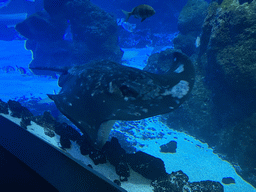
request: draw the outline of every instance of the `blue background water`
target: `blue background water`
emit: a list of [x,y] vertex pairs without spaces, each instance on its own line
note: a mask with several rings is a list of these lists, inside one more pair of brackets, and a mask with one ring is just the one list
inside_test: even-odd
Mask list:
[[[141,130],[153,127],[157,129],[157,134],[168,128],[155,118],[136,123],[130,122],[124,127],[132,131],[128,137],[130,142],[137,142],[137,150],[142,145],[147,145],[142,150],[165,160],[168,171],[176,171],[179,169],[186,170],[186,172],[193,181],[208,179],[220,181],[223,176],[231,176],[237,179],[236,185],[225,186],[225,191],[245,191],[252,192],[256,190],[240,178],[229,163],[221,161],[206,144],[184,134],[171,130],[173,135],[177,137],[177,141],[180,146],[177,154],[172,156],[174,162],[170,162],[170,157],[159,153],[159,145],[165,143],[167,138],[162,139],[148,140],[142,139],[143,133]],[[23,40],[11,41],[13,42],[0,41],[0,68],[3,68],[0,72],[0,99],[7,101],[10,99],[28,101],[26,100],[35,99],[41,100],[49,105],[53,105],[46,99],[46,94],[56,92],[60,89],[57,85],[57,79],[45,76],[35,76],[28,70],[28,65],[31,60],[32,55],[30,51],[25,50]],[[93,0],[91,1],[117,18],[125,17],[121,10],[131,11],[134,6],[145,3],[150,4],[156,11],[156,15],[148,19],[141,23],[139,19],[131,18],[128,22],[136,24],[136,33],[140,33],[135,37],[140,38],[149,34],[153,35],[168,36],[169,42],[158,42],[157,46],[167,46],[172,47],[172,39],[178,34],[177,26],[178,16],[181,10],[187,1],[183,0],[156,1],[152,0],[146,1],[141,0],[137,1],[126,0],[120,1],[113,0],[107,1]],[[135,35],[126,31],[122,28],[119,28],[120,39],[120,46],[124,52],[122,62],[126,65],[136,67],[142,69],[146,64],[148,56],[154,51],[155,47],[148,47],[146,43],[135,47],[127,43],[127,39],[133,41]],[[0,9],[0,14],[6,14],[26,12],[30,14],[37,10],[40,10],[40,6],[37,7],[31,6],[31,3],[24,0],[12,0],[16,5],[10,3],[11,9],[7,7]],[[16,70],[16,65],[25,68],[27,75],[20,74],[17,70],[8,72],[3,69],[7,66],[13,66]],[[116,125],[116,132],[122,132],[118,122]],[[197,170],[203,166],[205,170],[199,175]],[[199,145],[203,148],[198,149],[195,145]],[[126,37],[126,41],[122,41],[122,37]],[[204,161],[204,165],[199,166],[199,164]],[[175,164],[183,161],[179,166]],[[197,162],[198,157],[203,158]],[[207,170],[210,174],[206,174]]]

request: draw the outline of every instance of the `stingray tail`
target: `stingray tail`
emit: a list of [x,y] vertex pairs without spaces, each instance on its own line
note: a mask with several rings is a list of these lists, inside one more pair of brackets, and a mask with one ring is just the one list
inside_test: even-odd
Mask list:
[[125,22],[127,22],[129,18],[132,14],[132,12],[130,12],[122,10],[123,14],[124,13],[126,17]]
[[189,93],[192,89],[194,85],[195,77],[195,70],[192,62],[188,56],[182,53],[178,52],[172,52],[174,53],[170,54],[171,58],[171,64],[170,68],[165,74],[161,75],[158,76],[160,81],[162,85],[166,86],[170,86],[174,87],[175,85],[179,85],[180,89],[178,90],[185,88],[189,91],[186,92]]
[[183,53],[178,52],[174,52],[172,56],[173,63],[169,72],[173,74],[175,74],[181,78],[185,80],[192,81],[194,81],[195,74],[195,70],[192,62],[188,56]]
[[58,97],[58,95],[48,94],[47,95],[51,100],[55,101],[56,97]]

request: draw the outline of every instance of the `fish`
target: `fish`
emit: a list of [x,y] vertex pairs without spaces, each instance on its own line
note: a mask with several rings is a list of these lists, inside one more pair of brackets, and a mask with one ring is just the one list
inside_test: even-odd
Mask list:
[[26,74],[26,72],[25,68],[21,67],[20,67],[16,65],[16,68],[18,72],[21,72],[19,73],[23,75]]
[[129,12],[122,10],[122,12],[126,15],[126,19],[125,21],[127,22],[131,15],[132,17],[132,15],[136,18],[141,18],[141,22],[142,22],[147,18],[153,16],[155,14],[155,10],[150,6],[145,4],[143,4],[138,6],[134,8],[133,8],[131,12]]
[[88,137],[88,142],[97,149],[101,149],[108,139],[110,131],[117,120],[129,121],[132,120],[138,120],[162,114],[168,113],[179,107],[187,98],[194,84],[195,74],[194,66],[188,57],[183,54],[178,52],[174,52],[171,59],[170,68],[165,74],[156,74],[130,67],[106,60],[92,62],[84,65],[75,66],[69,69],[59,77],[58,84],[61,88],[60,92],[57,95],[48,93],[48,97],[53,100],[60,112],[64,115]]
[[5,66],[1,68],[4,72],[8,73],[16,71],[15,70],[15,68],[11,66]]
[[68,19],[68,25],[66,29],[65,34],[63,36],[63,40],[64,40],[68,41],[73,42],[73,34],[72,34],[70,21]]

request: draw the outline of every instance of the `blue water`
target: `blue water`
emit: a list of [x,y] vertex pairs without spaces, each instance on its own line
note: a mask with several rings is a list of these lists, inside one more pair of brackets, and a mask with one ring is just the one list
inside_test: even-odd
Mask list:
[[[158,116],[138,121],[131,121],[124,123],[117,121],[114,126],[110,134],[110,137],[120,134],[134,147],[134,150],[140,150],[156,157],[161,158],[165,163],[167,173],[175,171],[181,170],[189,176],[191,182],[205,180],[221,181],[223,177],[233,177],[237,184],[224,185],[225,192],[252,192],[256,191],[251,185],[240,177],[230,163],[221,159],[208,144],[186,134],[181,132],[175,131],[175,127],[171,127],[163,123],[160,118]],[[53,102],[48,99],[47,94],[57,94],[61,89],[58,85],[58,79],[59,75],[54,76],[40,75],[36,75],[28,68],[33,56],[32,52],[25,49],[25,38],[21,36],[16,31],[12,40],[5,38],[4,34],[6,27],[13,31],[16,22],[23,18],[17,18],[17,14],[24,13],[29,14],[42,9],[42,2],[37,0],[28,2],[21,1],[16,4],[6,0],[0,0],[0,15],[8,15],[8,19],[4,19],[0,17],[0,54],[0,99],[6,102],[10,100],[22,101],[29,108],[29,101],[35,101],[53,106]],[[139,19],[132,18],[124,25],[120,24],[118,27],[119,46],[124,53],[121,62],[124,66],[134,67],[142,70],[146,65],[150,55],[173,47],[173,40],[179,32],[177,28],[178,15],[188,0],[181,0],[179,1],[172,1],[167,5],[166,1],[149,1],[157,13],[163,13],[163,15],[157,14],[141,23]],[[113,18],[125,18],[121,10],[131,11],[136,5],[146,3],[142,0],[136,1],[112,1],[92,0],[91,1],[113,16]],[[175,140],[178,144],[177,153],[173,154],[167,154],[161,153],[159,149],[161,145],[169,142],[171,140]],[[67,27],[65,39],[72,43],[74,37],[70,32],[70,28]],[[19,10],[19,5],[23,2],[24,6]],[[38,110],[33,108],[31,105],[31,109]]]

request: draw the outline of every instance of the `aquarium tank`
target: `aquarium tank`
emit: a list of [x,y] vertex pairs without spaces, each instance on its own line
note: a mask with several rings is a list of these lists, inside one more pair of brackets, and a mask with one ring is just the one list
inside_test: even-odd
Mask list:
[[[34,138],[41,138],[38,142],[33,140],[33,145],[47,147],[46,154],[41,157],[51,159],[51,148],[69,160],[65,164],[51,163],[55,173],[64,175],[64,170],[75,178],[82,174],[79,170],[91,173],[83,181],[88,184],[85,189],[73,188],[80,180],[64,180],[56,182],[49,177],[40,174],[40,168],[35,168],[36,174],[40,175],[57,191],[109,191],[98,183],[102,180],[119,191],[138,192],[256,192],[256,24],[256,0],[74,0],[0,0],[0,130],[8,130],[15,125],[18,131],[23,131],[27,139],[13,131],[7,135],[0,133],[0,184],[15,192],[14,186],[31,192],[29,186],[38,185],[35,180],[29,180],[15,168],[3,171],[8,159],[3,153],[4,146],[12,146],[11,138],[23,137],[19,145],[22,146]],[[19,148],[15,146],[7,149],[19,151],[18,159],[26,158],[29,162],[38,161],[28,147]],[[99,187],[90,188],[90,184]],[[96,174],[99,179],[92,179]]]

